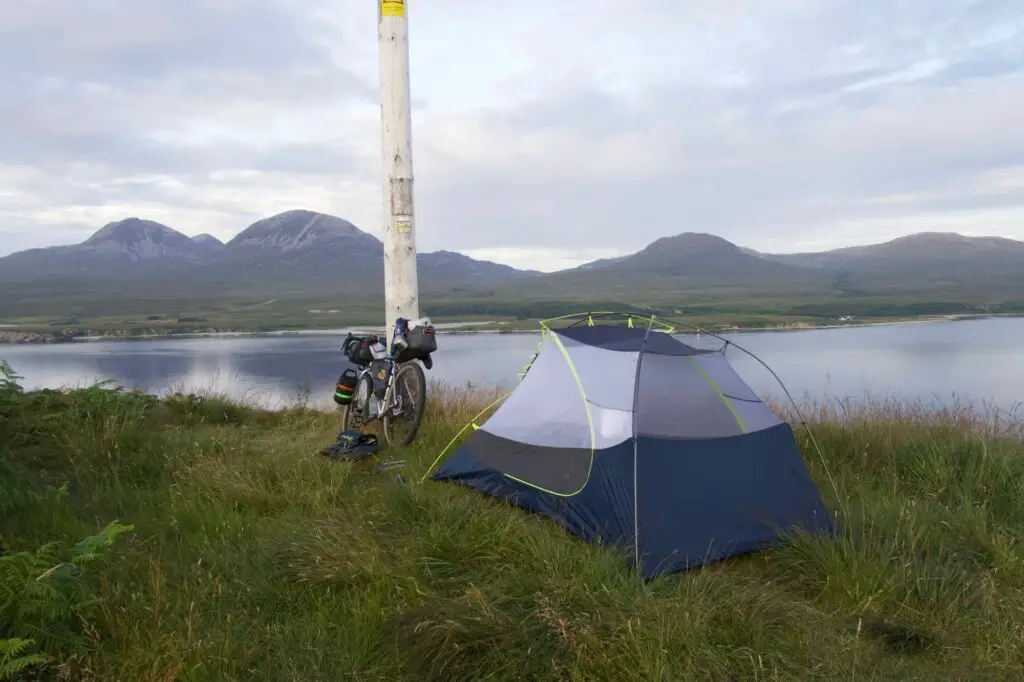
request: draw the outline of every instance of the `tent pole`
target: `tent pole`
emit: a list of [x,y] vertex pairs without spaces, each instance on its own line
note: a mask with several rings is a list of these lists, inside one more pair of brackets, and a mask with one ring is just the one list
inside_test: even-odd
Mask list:
[[652,315],[637,357],[637,364],[634,382],[632,420],[633,456],[634,534],[634,561],[638,577],[642,577],[643,573],[640,559],[639,536],[638,459],[638,426],[637,407],[639,395],[639,381],[644,350],[654,322],[655,316]]

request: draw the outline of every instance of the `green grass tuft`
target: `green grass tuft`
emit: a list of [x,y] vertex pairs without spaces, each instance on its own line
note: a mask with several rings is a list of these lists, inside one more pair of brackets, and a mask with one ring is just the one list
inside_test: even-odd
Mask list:
[[[213,396],[175,395],[164,401],[103,386],[67,391],[23,392],[10,372],[0,378],[0,541],[4,550],[0,589],[16,610],[0,617],[0,678],[31,672],[44,678],[86,680],[839,680],[1007,680],[1024,678],[1024,449],[1014,425],[977,424],[967,413],[927,414],[904,404],[820,406],[807,412],[824,457],[818,457],[803,429],[797,431],[809,465],[831,509],[839,509],[829,474],[848,514],[837,519],[845,532],[836,540],[797,535],[784,547],[644,584],[626,567],[626,558],[569,537],[556,524],[455,485],[419,481],[442,448],[493,396],[435,386],[421,436],[404,451],[380,453],[406,460],[406,467],[376,474],[373,460],[353,465],[318,455],[337,435],[338,417],[302,406],[270,413]],[[62,587],[41,591],[34,584],[44,573]]]

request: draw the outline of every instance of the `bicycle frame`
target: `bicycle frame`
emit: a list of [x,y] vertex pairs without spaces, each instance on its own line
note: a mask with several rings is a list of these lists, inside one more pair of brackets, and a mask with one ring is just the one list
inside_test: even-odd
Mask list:
[[385,392],[383,398],[379,399],[383,406],[378,410],[379,414],[370,415],[360,414],[365,421],[373,421],[381,419],[388,411],[394,407],[393,403],[394,393],[394,379],[398,365],[392,356],[378,359],[386,364],[382,367],[387,373],[387,377],[379,377],[375,378],[372,374],[372,368],[369,364],[359,370],[357,382],[362,381],[364,376],[368,376],[370,383],[368,402],[370,397],[375,397],[374,385],[377,379],[385,380]]

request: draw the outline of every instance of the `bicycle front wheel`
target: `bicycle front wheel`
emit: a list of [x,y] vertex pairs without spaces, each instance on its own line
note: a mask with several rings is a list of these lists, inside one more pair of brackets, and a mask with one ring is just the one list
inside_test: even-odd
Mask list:
[[410,362],[399,367],[396,371],[393,381],[392,408],[387,410],[383,418],[384,437],[390,445],[397,447],[409,445],[416,437],[424,414],[426,402],[426,384],[424,372],[418,363]]

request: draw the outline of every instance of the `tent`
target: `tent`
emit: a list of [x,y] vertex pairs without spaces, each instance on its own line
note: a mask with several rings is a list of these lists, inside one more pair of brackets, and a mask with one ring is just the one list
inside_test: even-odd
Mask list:
[[630,317],[625,324],[595,323],[596,314],[586,314],[576,323],[557,329],[544,322],[538,351],[519,382],[484,423],[471,425],[474,430],[441,464],[431,477],[434,481],[453,481],[556,520],[572,533],[588,541],[626,549],[645,580],[777,544],[786,531],[833,532],[833,522],[806,467],[790,426],[765,405],[731,367],[723,351],[693,348],[677,339],[672,326],[660,320]]

